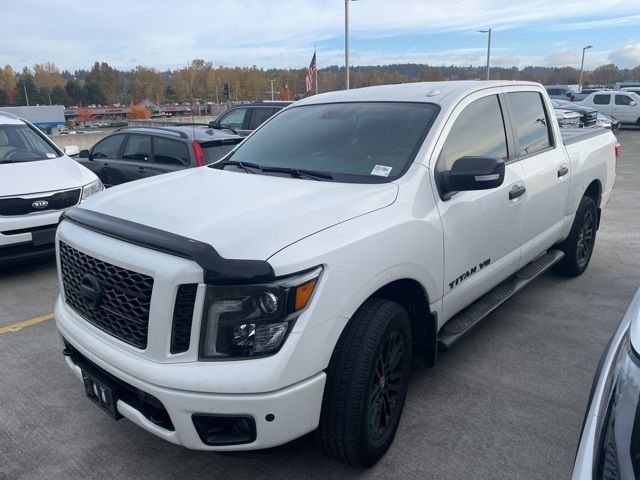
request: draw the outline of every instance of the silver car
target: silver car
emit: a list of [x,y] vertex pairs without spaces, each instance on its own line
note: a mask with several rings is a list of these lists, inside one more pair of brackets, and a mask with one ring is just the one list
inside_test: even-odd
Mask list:
[[593,385],[573,470],[572,480],[597,479],[640,479],[640,353],[640,289],[639,289],[620,325],[606,349],[600,361]]

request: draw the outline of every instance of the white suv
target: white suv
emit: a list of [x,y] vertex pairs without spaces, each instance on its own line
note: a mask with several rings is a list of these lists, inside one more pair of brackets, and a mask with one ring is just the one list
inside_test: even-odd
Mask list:
[[9,113],[0,112],[0,265],[11,264],[26,260],[50,256],[54,253],[54,238],[60,215],[64,210],[80,203],[91,195],[103,189],[101,182],[93,173],[70,158],[33,125]]

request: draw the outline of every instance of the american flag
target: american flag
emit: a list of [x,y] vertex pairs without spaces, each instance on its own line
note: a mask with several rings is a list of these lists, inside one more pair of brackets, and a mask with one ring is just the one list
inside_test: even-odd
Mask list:
[[312,90],[313,86],[313,83],[314,75],[317,69],[316,60],[316,53],[314,50],[314,54],[313,56],[310,64],[308,68],[308,73],[305,80],[306,90],[307,93]]

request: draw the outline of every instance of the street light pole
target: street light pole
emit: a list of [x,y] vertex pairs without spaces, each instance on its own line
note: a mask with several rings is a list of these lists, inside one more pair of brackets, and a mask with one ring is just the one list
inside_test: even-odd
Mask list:
[[584,67],[585,51],[588,49],[590,49],[594,47],[592,45],[588,45],[582,48],[582,56],[580,72],[579,83],[578,90],[579,88],[579,94],[582,90],[582,80]]
[[345,89],[349,91],[349,29],[349,0],[345,0]]
[[481,30],[478,32],[483,33],[488,33],[488,41],[487,52],[486,73],[486,80],[490,80],[490,63],[491,45],[491,41],[492,29],[490,28],[487,30]]

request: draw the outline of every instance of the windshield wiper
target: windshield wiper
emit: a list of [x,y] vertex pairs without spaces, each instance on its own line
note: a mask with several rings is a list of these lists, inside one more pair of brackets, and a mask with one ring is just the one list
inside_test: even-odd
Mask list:
[[218,130],[228,130],[232,132],[237,135],[240,135],[237,130],[229,126],[227,126],[223,124],[215,124],[212,122],[208,124],[210,128]]
[[248,173],[254,174],[256,173],[250,169],[255,169],[262,170],[261,166],[253,163],[237,161],[227,160],[228,161],[223,161],[220,165],[223,167],[227,165],[236,166]]
[[267,172],[278,173],[285,173],[290,175],[295,178],[301,178],[306,177],[315,180],[333,180],[333,176],[327,173],[310,170],[290,168],[286,167],[261,167],[262,172],[269,173]]
[[0,164],[9,163],[15,163],[19,162],[17,160],[7,159],[5,160],[0,160]]

